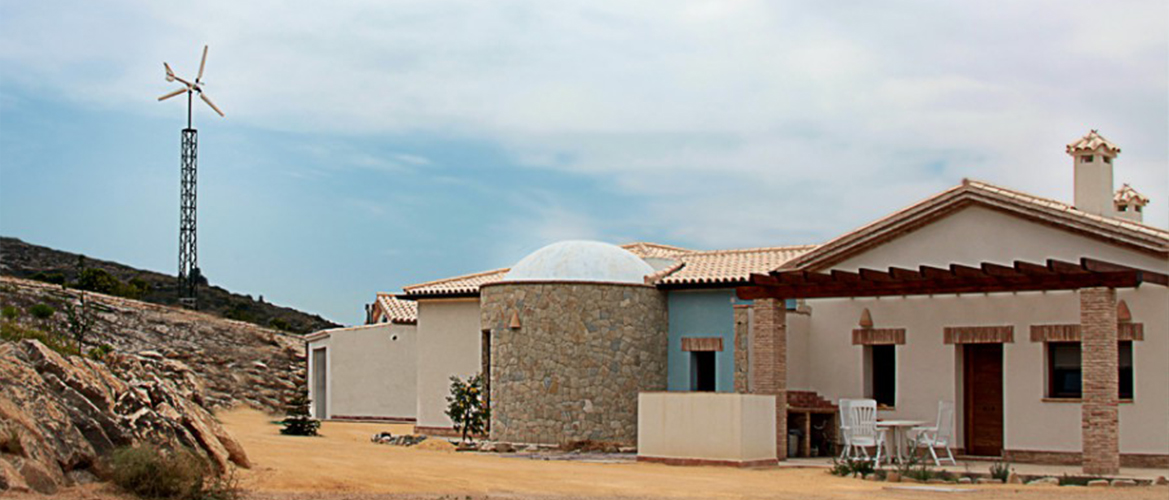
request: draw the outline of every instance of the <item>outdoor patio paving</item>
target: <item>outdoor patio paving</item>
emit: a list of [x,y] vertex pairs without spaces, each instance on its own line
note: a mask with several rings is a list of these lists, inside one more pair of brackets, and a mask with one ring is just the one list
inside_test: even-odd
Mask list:
[[[1009,466],[1021,476],[1085,476],[1080,466],[1047,465],[1037,464],[1013,463]],[[1140,480],[1153,480],[1160,476],[1169,477],[1169,469],[1135,468],[1122,468],[1119,475],[1113,476],[1100,476],[1100,477],[1133,479]],[[941,467],[932,467],[955,473],[973,472],[984,474],[988,473],[990,466],[995,462],[986,460],[959,460],[957,465],[945,465]],[[833,464],[832,458],[817,457],[815,458],[794,458],[780,463],[780,467],[830,468]]]

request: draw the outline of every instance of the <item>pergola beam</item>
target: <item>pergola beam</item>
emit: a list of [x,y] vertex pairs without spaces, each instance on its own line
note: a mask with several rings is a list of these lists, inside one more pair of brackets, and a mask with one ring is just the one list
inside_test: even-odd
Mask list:
[[750,277],[751,285],[738,288],[738,296],[745,300],[760,298],[813,298],[897,296],[941,294],[992,293],[1056,290],[1071,290],[1094,287],[1121,288],[1137,287],[1146,282],[1169,286],[1169,278],[1165,274],[1089,259],[1082,259],[1080,264],[1051,259],[1042,265],[1019,261],[1010,266],[993,263],[982,263],[979,267],[951,264],[948,269],[921,265],[918,271],[895,267],[889,268],[887,272],[864,268],[854,272],[833,270],[829,273],[812,272],[803,270],[775,271],[767,275],[755,274]]

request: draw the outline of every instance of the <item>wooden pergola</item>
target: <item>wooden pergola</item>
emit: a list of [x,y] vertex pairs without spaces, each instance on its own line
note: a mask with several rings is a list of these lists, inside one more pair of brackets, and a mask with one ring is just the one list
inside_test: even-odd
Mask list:
[[916,270],[894,267],[884,271],[863,268],[855,272],[847,271],[814,272],[799,270],[779,270],[766,274],[752,274],[749,286],[738,287],[737,293],[740,299],[749,300],[765,298],[787,299],[898,296],[1068,290],[1098,287],[1115,288],[1133,288],[1147,282],[1169,287],[1169,275],[1083,257],[1079,264],[1051,259],[1042,264],[1017,261],[1011,266],[983,262],[978,268],[953,263],[946,268],[922,265]]
[[1020,261],[1007,265],[986,262],[976,267],[954,263],[945,268],[925,265],[913,269],[891,267],[886,270],[860,269],[854,272],[837,270],[818,272],[802,270],[778,270],[765,274],[751,274],[748,284],[736,288],[739,299],[753,300],[754,317],[751,347],[753,360],[751,374],[753,392],[776,395],[777,455],[786,459],[787,415],[786,299],[840,298],[1002,293],[1041,291],[1077,291],[1080,299],[1080,336],[1082,344],[1082,370],[1084,392],[1082,398],[1083,470],[1092,474],[1115,474],[1119,472],[1118,360],[1118,331],[1116,289],[1138,287],[1146,283],[1169,287],[1169,274],[1086,258],[1076,263],[1050,259],[1043,264]]

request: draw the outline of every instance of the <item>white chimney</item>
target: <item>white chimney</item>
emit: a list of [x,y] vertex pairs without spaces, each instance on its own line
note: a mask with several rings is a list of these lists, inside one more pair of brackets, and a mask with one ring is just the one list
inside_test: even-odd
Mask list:
[[1120,152],[1120,148],[1098,134],[1097,130],[1091,130],[1088,134],[1068,145],[1066,151],[1074,160],[1074,205],[1078,210],[1104,216],[1113,217],[1117,215],[1113,200],[1113,161]]
[[1144,207],[1149,203],[1150,199],[1138,192],[1126,183],[1113,195],[1113,203],[1115,210],[1116,217],[1137,222],[1143,222],[1143,215]]

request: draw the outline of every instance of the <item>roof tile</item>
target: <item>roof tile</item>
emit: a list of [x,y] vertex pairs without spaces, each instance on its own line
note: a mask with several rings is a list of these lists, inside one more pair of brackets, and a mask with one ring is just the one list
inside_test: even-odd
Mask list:
[[399,299],[392,294],[379,292],[377,295],[377,303],[383,314],[391,323],[406,324],[416,324],[417,320],[417,303],[413,301]]

